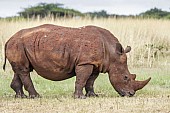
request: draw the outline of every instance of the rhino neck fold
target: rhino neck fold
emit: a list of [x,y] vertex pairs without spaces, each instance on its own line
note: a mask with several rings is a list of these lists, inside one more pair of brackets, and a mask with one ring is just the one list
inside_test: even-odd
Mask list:
[[99,68],[99,70],[102,74],[103,73],[109,72],[110,64],[110,51],[109,53],[110,50],[108,46],[110,44],[106,43],[108,42],[104,40],[106,39],[102,39],[102,44],[103,48],[102,52],[103,50],[103,57],[102,62]]

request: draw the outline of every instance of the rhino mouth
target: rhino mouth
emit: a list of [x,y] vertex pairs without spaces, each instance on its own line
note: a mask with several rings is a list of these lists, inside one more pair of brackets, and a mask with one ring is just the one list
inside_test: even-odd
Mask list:
[[124,95],[126,94],[122,92],[118,92],[118,94],[122,97],[126,96]]
[[118,93],[121,97],[128,96],[126,97],[131,97],[135,95],[135,91],[129,91],[123,92],[125,91],[119,91]]

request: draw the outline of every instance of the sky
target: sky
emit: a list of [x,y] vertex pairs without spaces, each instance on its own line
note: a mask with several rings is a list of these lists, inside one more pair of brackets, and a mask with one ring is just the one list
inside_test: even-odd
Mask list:
[[23,10],[23,8],[25,8],[36,5],[39,3],[63,3],[65,8],[70,8],[78,10],[82,12],[88,12],[99,11],[104,10],[108,12],[106,13],[112,14],[127,15],[132,14],[130,15],[135,15],[155,7],[170,12],[170,0],[0,0],[0,17],[16,16],[18,12]]

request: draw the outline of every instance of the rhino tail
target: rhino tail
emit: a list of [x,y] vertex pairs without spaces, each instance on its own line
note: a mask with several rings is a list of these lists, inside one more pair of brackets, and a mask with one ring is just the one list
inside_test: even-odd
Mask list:
[[5,57],[4,58],[3,70],[5,71],[6,59],[6,52],[7,44],[6,42],[4,49],[4,53]]

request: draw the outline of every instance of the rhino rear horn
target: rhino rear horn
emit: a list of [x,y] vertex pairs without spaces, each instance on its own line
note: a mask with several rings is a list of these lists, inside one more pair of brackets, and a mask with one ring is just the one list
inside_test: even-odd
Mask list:
[[136,74],[131,74],[133,80],[137,79],[136,78]]
[[134,88],[135,91],[142,89],[146,84],[147,86],[147,84],[151,79],[151,77],[146,80],[144,81],[135,81]]

